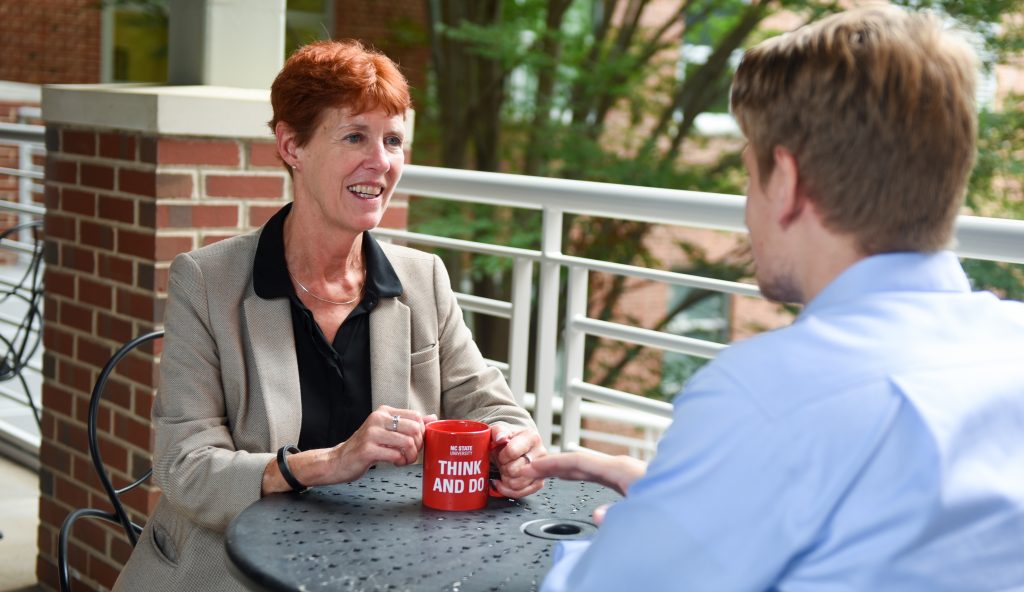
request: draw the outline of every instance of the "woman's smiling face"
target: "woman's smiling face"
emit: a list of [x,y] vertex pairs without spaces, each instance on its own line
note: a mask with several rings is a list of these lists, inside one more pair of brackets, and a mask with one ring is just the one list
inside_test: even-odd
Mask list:
[[297,167],[294,176],[296,199],[311,199],[313,207],[328,225],[357,234],[375,227],[379,224],[401,175],[405,158],[403,146],[406,132],[403,115],[390,116],[381,109],[355,114],[346,108],[329,108],[323,113],[310,141],[296,151]]

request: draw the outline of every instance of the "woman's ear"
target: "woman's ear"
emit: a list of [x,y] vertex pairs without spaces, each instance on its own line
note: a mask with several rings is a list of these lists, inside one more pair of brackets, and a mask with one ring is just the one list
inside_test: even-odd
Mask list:
[[297,140],[297,136],[294,130],[290,125],[283,121],[278,121],[275,126],[274,133],[275,133],[277,150],[280,157],[288,167],[294,170],[298,170],[300,165],[299,160],[299,146]]

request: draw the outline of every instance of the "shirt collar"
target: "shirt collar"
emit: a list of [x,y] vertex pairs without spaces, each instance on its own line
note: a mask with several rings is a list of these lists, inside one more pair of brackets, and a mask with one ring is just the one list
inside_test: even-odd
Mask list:
[[972,287],[955,254],[948,251],[930,253],[907,252],[880,254],[862,259],[845,270],[821,291],[804,309],[804,314],[819,311],[823,308],[874,293],[889,292],[969,292]]
[[[253,271],[253,281],[255,293],[261,298],[268,299],[295,296],[295,291],[289,276],[284,252],[283,231],[284,222],[292,207],[290,202],[280,209],[264,226],[258,241]],[[366,277],[365,294],[375,299],[401,296],[404,290],[400,280],[379,244],[368,232],[364,232],[362,242]]]

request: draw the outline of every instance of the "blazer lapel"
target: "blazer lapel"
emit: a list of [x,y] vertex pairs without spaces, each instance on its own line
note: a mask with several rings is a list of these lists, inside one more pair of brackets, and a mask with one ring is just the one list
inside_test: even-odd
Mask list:
[[264,402],[269,426],[269,443],[272,450],[286,443],[297,443],[301,426],[301,397],[292,323],[288,299],[262,299],[250,290],[244,302],[245,320],[256,376],[258,391],[262,396],[252,392],[253,399],[260,399]]
[[396,298],[382,298],[369,316],[370,325],[371,381],[373,409],[385,405],[403,409],[408,407],[410,378],[410,359],[411,345],[409,308]]

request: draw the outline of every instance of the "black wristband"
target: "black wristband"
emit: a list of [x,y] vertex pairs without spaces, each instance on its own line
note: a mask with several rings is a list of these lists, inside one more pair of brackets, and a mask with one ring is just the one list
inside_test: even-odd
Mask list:
[[293,491],[299,493],[305,493],[309,488],[301,483],[292,473],[286,461],[286,453],[299,453],[300,451],[295,445],[287,444],[279,449],[277,453],[277,464],[280,472]]

